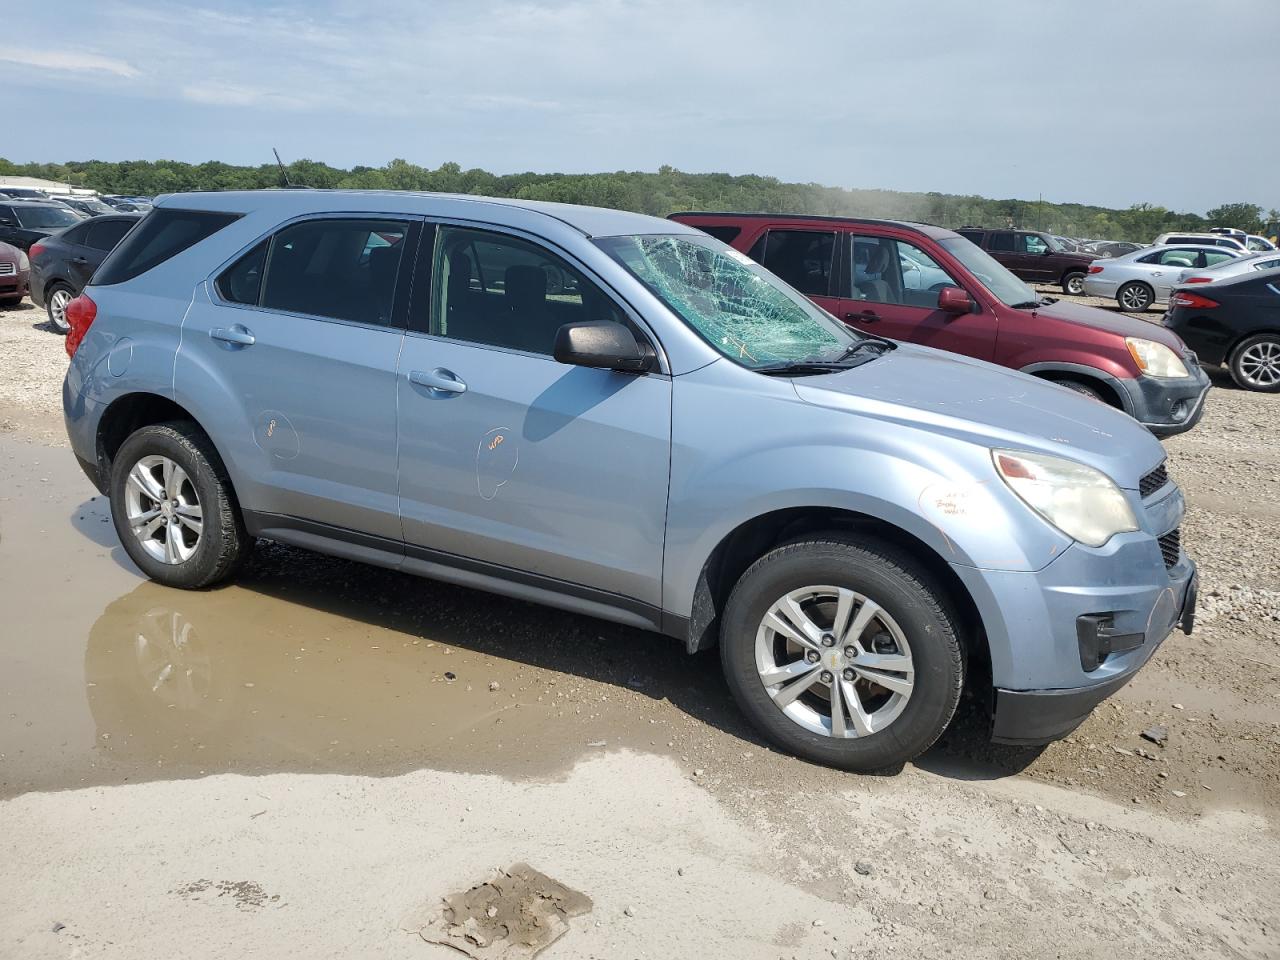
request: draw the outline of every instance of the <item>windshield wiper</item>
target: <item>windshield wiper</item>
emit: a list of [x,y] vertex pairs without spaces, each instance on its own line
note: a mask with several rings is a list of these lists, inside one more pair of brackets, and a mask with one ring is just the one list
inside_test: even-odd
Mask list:
[[819,374],[852,369],[878,357],[889,350],[896,348],[896,344],[882,338],[869,336],[851,345],[837,357],[831,359],[811,358],[769,364],[754,368],[755,372],[766,375]]

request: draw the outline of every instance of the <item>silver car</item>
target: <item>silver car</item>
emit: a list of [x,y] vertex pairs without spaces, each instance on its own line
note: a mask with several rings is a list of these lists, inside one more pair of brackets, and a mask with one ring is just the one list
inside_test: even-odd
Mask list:
[[1272,250],[1227,260],[1202,269],[1189,268],[1182,270],[1176,281],[1178,285],[1212,283],[1229,278],[1247,274],[1253,271],[1262,271],[1280,268],[1280,251]]
[[1183,269],[1201,269],[1244,256],[1244,250],[1225,247],[1186,244],[1147,248],[1119,257],[1095,261],[1090,267],[1084,282],[1085,295],[1116,299],[1122,310],[1129,312],[1142,312],[1158,301],[1167,301],[1173,288],[1178,285]]

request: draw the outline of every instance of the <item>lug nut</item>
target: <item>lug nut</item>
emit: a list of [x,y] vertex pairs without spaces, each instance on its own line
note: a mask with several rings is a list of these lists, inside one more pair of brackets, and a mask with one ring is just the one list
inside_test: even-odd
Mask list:
[[820,658],[817,652],[818,651],[808,650],[805,655],[806,661],[810,663],[816,663]]
[[829,633],[824,633],[821,638],[821,642],[823,646],[828,647],[834,646],[836,641],[834,635]]
[[853,645],[844,647],[844,655],[850,659],[857,659],[858,651]]
[[849,681],[853,681],[855,678],[855,671],[849,668],[843,670],[842,676],[844,680]]
[[819,678],[825,683],[831,683],[833,679],[833,674],[829,671],[823,670]]

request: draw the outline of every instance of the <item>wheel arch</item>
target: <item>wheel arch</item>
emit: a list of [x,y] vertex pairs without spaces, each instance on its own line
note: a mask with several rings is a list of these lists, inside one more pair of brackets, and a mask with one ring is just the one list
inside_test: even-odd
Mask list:
[[149,392],[139,391],[124,394],[111,401],[98,420],[95,437],[95,449],[100,487],[105,495],[112,464],[120,447],[130,435],[140,428],[160,423],[178,421],[191,423],[205,435],[225,470],[225,460],[212,437],[194,415],[173,399]]
[[1020,368],[1022,372],[1050,381],[1069,380],[1095,388],[1109,400],[1114,407],[1132,416],[1133,406],[1128,392],[1117,377],[1099,368],[1074,363],[1051,361],[1031,364]]
[[977,603],[946,560],[932,546],[905,529],[871,515],[841,508],[813,507],[791,507],[772,511],[742,522],[720,540],[702,566],[694,592],[692,610],[684,633],[688,652],[693,653],[717,646],[720,619],[733,587],[751,564],[775,547],[805,535],[839,533],[861,540],[886,542],[908,552],[939,582],[959,616],[962,638],[975,665],[989,664],[990,652]]

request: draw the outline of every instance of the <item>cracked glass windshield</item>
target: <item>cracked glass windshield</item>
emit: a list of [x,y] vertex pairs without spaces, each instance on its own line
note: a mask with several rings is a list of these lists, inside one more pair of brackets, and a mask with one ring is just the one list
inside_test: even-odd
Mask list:
[[834,361],[862,339],[744,255],[712,238],[683,235],[645,235],[601,238],[595,242],[721,353],[743,366],[758,368],[802,360]]

